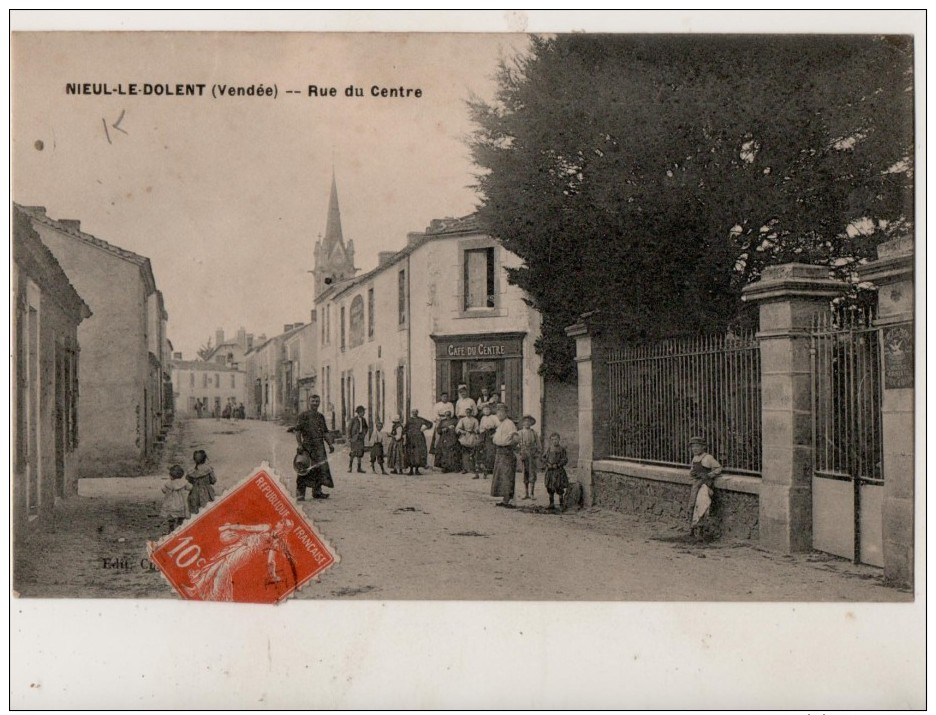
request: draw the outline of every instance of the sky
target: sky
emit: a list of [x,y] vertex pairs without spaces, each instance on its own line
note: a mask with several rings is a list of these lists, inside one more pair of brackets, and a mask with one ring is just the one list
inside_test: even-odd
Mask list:
[[[472,93],[489,100],[494,94],[497,59],[523,51],[526,36],[505,34],[424,34],[420,35],[269,33],[27,33],[14,35],[12,46],[12,93],[13,201],[46,207],[52,219],[80,219],[82,230],[114,244],[149,257],[169,315],[169,339],[189,360],[219,327],[230,337],[241,325],[254,334],[276,335],[284,324],[308,320],[313,306],[313,245],[324,229],[332,170],[337,179],[345,241],[354,240],[357,267],[365,271],[375,266],[378,252],[403,248],[407,232],[424,230],[431,219],[472,213],[479,199],[471,188],[474,169],[464,139],[473,129],[464,102]],[[67,95],[66,83],[137,84],[203,83],[205,97]],[[277,97],[210,97],[213,84],[276,87]],[[422,98],[369,97],[371,86],[421,88]],[[337,97],[308,97],[310,84],[337,88]],[[349,84],[364,89],[364,98],[343,96]]]

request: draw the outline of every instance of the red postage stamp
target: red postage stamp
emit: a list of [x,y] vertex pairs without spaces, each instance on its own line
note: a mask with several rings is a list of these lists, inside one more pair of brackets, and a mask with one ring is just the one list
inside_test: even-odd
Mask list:
[[286,494],[271,470],[262,467],[245,481],[226,494],[210,508],[159,542],[149,544],[150,560],[155,563],[178,593],[185,599],[253,603],[276,603],[283,600],[338,561],[338,557]]

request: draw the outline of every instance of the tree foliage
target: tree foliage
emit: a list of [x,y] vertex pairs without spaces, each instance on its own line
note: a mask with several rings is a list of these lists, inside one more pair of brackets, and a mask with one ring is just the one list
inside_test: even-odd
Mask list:
[[839,36],[626,36],[564,35],[551,38],[533,37],[528,53],[500,65],[495,102],[468,101],[476,129],[470,140],[482,202],[478,213],[490,231],[525,262],[508,277],[525,291],[544,318],[540,345],[546,373],[563,379],[573,373],[573,347],[563,330],[584,312],[595,311],[606,330],[632,340],[720,329],[745,318],[739,291],[769,264],[794,261],[828,265],[839,272],[872,255],[876,244],[910,227],[913,212],[912,39],[903,37]]

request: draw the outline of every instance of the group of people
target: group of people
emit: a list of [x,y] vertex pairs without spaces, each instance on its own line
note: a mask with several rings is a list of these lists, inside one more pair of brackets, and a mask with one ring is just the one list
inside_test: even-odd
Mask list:
[[173,464],[169,470],[170,480],[162,487],[163,499],[160,515],[166,520],[169,534],[190,516],[197,513],[215,499],[215,485],[217,481],[213,467],[209,463],[205,450],[199,449],[193,453],[194,467],[187,472],[180,464]]
[[210,409],[206,401],[196,399],[194,406],[194,411],[197,418],[210,417],[217,419],[242,420],[246,419],[246,409],[243,403],[236,403],[233,399],[229,399],[223,408],[216,405]]

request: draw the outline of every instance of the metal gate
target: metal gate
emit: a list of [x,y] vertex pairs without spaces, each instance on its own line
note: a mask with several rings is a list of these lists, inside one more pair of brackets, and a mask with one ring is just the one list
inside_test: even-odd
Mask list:
[[883,545],[882,514],[884,477],[882,464],[880,334],[871,311],[860,309],[845,309],[820,314],[815,321],[811,345],[812,399],[814,461],[812,488],[813,524],[813,548],[859,562],[883,567]]

